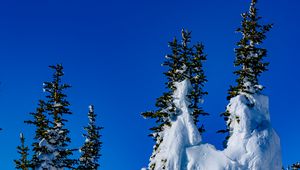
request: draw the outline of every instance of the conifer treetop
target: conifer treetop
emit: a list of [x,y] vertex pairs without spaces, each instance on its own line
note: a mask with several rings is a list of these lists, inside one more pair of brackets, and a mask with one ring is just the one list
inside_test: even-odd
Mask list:
[[100,139],[101,137],[100,132],[103,128],[96,125],[96,116],[97,116],[94,111],[94,106],[90,104],[89,108],[88,117],[89,121],[88,126],[84,127],[84,130],[87,132],[83,135],[86,139],[83,146],[80,149],[81,157],[80,155],[79,161],[79,165],[77,169],[80,170],[85,170],[90,169],[94,170],[98,169],[100,165],[98,161],[101,155],[100,150],[101,152],[102,143]]
[[[44,110],[48,115],[50,117],[49,121],[49,125],[47,129],[45,137],[40,141],[44,141],[39,143],[39,147],[44,148],[43,152],[41,154],[46,158],[41,162],[49,162],[45,167],[66,168],[74,168],[73,165],[75,165],[77,161],[74,159],[70,159],[69,156],[73,154],[74,149],[69,149],[68,147],[71,142],[71,138],[69,136],[69,129],[65,128],[65,124],[68,120],[63,117],[67,114],[72,114],[69,108],[70,104],[67,99],[67,95],[63,91],[71,86],[62,82],[62,76],[64,76],[63,67],[61,63],[56,65],[48,66],[55,71],[54,72],[52,77],[52,81],[44,82],[44,90],[47,94],[46,95],[45,109]],[[52,155],[51,159],[45,155]]]
[[20,137],[21,145],[17,147],[18,153],[20,154],[21,158],[18,160],[14,160],[14,161],[16,165],[16,169],[27,170],[31,167],[31,164],[29,160],[28,161],[28,157],[29,153],[28,154],[29,149],[28,146],[25,146],[25,138],[23,134],[24,133],[20,133]]
[[261,24],[258,22],[262,19],[258,14],[258,9],[256,8],[257,0],[252,0],[250,7],[248,12],[242,13],[242,19],[241,26],[236,31],[242,35],[242,37],[238,43],[237,41],[237,47],[235,50],[236,58],[234,62],[234,65],[239,68],[239,69],[234,72],[238,77],[236,80],[238,86],[232,86],[230,87],[228,99],[242,93],[250,93],[248,94],[260,93],[264,87],[260,84],[258,79],[264,71],[267,71],[269,63],[264,61],[264,59],[267,55],[267,50],[260,46],[266,38],[266,33],[272,28],[273,24]]
[[[261,24],[260,21],[262,17],[258,15],[257,0],[252,0],[249,9],[249,11],[241,14],[242,19],[241,26],[235,31],[243,36],[241,38],[236,44],[237,48],[234,49],[236,58],[235,56],[234,66],[238,69],[233,73],[237,76],[236,81],[237,85],[229,87],[227,101],[234,97],[241,94],[260,94],[264,87],[259,82],[259,78],[263,72],[267,71],[269,63],[264,60],[267,55],[267,50],[261,46],[266,38],[266,33],[272,28],[273,24]],[[223,146],[226,147],[227,141],[232,133],[229,127],[232,121],[232,117],[230,112],[227,110],[221,114],[226,122],[227,126],[226,130],[219,130],[218,133],[228,133],[224,142],[223,141]]]
[[[206,55],[204,53],[204,45],[201,43],[196,43],[195,45],[191,45],[191,32],[182,28],[181,33],[181,41],[178,41],[176,37],[170,42],[168,44],[171,52],[164,57],[166,58],[162,66],[166,66],[167,70],[164,73],[167,79],[166,86],[167,92],[164,92],[162,96],[157,99],[155,105],[157,109],[154,111],[148,111],[141,114],[145,118],[150,118],[155,119],[156,124],[157,125],[149,129],[153,132],[149,136],[153,137],[153,138],[156,143],[153,149],[152,157],[149,160],[153,160],[159,151],[159,145],[163,142],[164,134],[164,130],[170,127],[172,123],[177,117],[179,113],[174,103],[174,93],[176,90],[176,84],[185,80],[188,80],[191,84],[192,89],[187,96],[190,103],[189,108],[192,111],[190,112],[196,126],[198,126],[198,117],[201,115],[209,115],[201,108],[202,100],[203,96],[207,94],[207,92],[203,90],[204,85],[207,80],[203,70],[203,63],[206,59]],[[149,167],[151,170],[155,169],[155,163],[152,164],[151,161]],[[204,126],[203,125],[198,129],[200,132],[204,132]],[[165,162],[168,160],[163,160],[161,161]]]

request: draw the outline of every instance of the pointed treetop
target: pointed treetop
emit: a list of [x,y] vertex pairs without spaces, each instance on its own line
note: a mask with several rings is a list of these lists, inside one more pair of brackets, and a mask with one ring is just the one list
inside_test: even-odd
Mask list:
[[20,133],[20,138],[23,142],[24,139],[24,137],[23,133]]
[[89,105],[89,112],[94,112],[94,106],[93,105]]
[[56,75],[59,76],[63,76],[64,74],[62,70],[63,70],[63,68],[62,64],[58,64],[54,65],[50,65],[49,68],[56,70]]
[[191,36],[191,32],[190,32],[186,29],[183,28],[181,31],[182,39],[182,44],[184,48],[186,48],[188,43],[190,43]]
[[20,137],[21,145],[19,146],[17,146],[17,151],[19,155],[20,153],[20,158],[15,160],[14,159],[15,164],[15,168],[18,169],[25,170],[29,170],[29,169],[31,166],[31,162],[28,160],[29,150],[28,146],[25,145],[25,138],[23,134],[24,133],[20,133]]

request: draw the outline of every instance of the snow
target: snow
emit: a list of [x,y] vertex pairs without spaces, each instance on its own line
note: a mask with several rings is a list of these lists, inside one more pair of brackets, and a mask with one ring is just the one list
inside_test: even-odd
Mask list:
[[188,161],[188,170],[200,170],[204,169],[223,170],[245,170],[249,169],[260,170],[281,170],[282,164],[281,159],[280,140],[278,136],[271,126],[268,104],[268,97],[263,95],[257,95],[241,94],[231,99],[230,103],[227,108],[231,114],[232,121],[230,127],[232,133],[228,142],[228,146],[225,150],[221,151],[216,150],[211,144],[203,144],[199,146],[192,147],[187,149]]
[[189,170],[215,170],[234,169],[232,165],[235,163],[228,158],[227,158],[225,154],[221,151],[216,150],[214,146],[210,144],[200,144],[202,145],[191,147],[190,146],[187,150],[187,167],[185,167]]
[[89,105],[89,112],[94,112],[94,108],[93,105]]
[[43,161],[42,162],[40,166],[41,167],[36,167],[35,170],[42,170],[46,169],[51,170],[63,170],[63,168],[56,168],[51,165],[53,165],[53,161],[54,159],[58,154],[55,150],[55,148],[51,145],[48,143],[46,139],[42,139],[39,144],[40,147],[45,147],[49,153],[50,154],[39,154],[39,160]]
[[21,133],[19,134],[20,138],[24,138],[24,137],[23,133]]
[[[166,127],[163,141],[160,145],[158,149],[159,150],[155,157],[151,160],[150,164],[155,163],[155,170],[161,170],[165,165],[166,169],[173,170],[181,169],[186,165],[181,163],[186,159],[186,153],[185,155],[186,148],[192,146],[200,144],[201,140],[201,136],[198,131],[197,127],[194,125],[193,120],[190,114],[191,112],[188,107],[190,104],[186,97],[188,93],[189,93],[191,89],[191,85],[189,80],[185,80],[175,84],[176,90],[173,97],[174,101],[173,102],[178,109],[176,111],[176,120],[173,121],[170,129]],[[167,160],[166,162],[163,160]]]
[[228,142],[228,147],[224,151],[225,154],[244,168],[253,169],[269,169],[278,170],[282,168],[281,156],[280,141],[279,137],[271,126],[270,120],[269,107],[269,101],[267,96],[261,95],[253,95],[243,94],[231,99],[228,109],[232,116],[239,118],[239,124],[235,118],[230,127],[233,131],[231,136]]
[[52,170],[62,170],[65,168],[58,168],[54,167],[54,165],[59,166],[63,163],[61,162],[56,162],[54,161],[58,160],[60,161],[59,156],[60,158],[60,151],[65,148],[58,146],[62,146],[60,139],[60,134],[65,132],[59,129],[63,126],[62,125],[61,123],[56,123],[56,126],[55,124],[54,129],[47,130],[47,133],[51,138],[48,140],[44,138],[39,142],[39,146],[46,149],[46,152],[40,153],[38,153],[38,158],[41,162],[41,164],[40,166],[35,168],[37,170],[45,170],[43,169]]
[[54,102],[56,103],[52,106],[55,108],[58,108],[64,106],[60,103],[58,103]]
[[272,127],[270,122],[269,105],[268,97],[260,94],[241,94],[231,99],[227,109],[231,114],[230,118],[232,121],[230,125],[231,135],[226,149],[221,151],[216,149],[212,144],[201,144],[201,137],[190,115],[191,111],[188,107],[189,102],[186,96],[192,88],[188,79],[182,82],[175,84],[176,88],[173,101],[177,108],[176,113],[176,118],[171,123],[171,127],[165,129],[162,142],[156,155],[150,160],[150,164],[155,163],[155,170],[167,169],[168,170],[246,170],[250,169],[255,170],[281,170],[282,166],[280,143],[280,139]]
[[176,74],[177,73],[183,74],[187,69],[187,66],[184,64],[181,69],[176,70]]

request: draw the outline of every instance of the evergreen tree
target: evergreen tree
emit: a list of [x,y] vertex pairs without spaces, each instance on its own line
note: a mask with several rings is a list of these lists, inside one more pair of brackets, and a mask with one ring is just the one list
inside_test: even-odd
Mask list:
[[36,112],[30,113],[33,116],[33,120],[31,120],[25,121],[25,123],[34,125],[36,129],[35,132],[34,143],[32,144],[33,148],[33,156],[31,161],[33,167],[37,167],[41,165],[43,161],[40,155],[44,155],[48,154],[47,150],[48,149],[43,146],[40,146],[40,141],[41,141],[47,137],[47,132],[49,129],[49,121],[46,115],[45,114],[45,101],[41,100],[40,99],[38,109],[37,107]]
[[[63,84],[61,79],[64,74],[63,71],[63,66],[60,64],[53,66],[48,66],[54,70],[53,79],[52,81],[44,83],[44,91],[47,93],[46,97],[47,99],[45,103],[45,111],[52,119],[48,122],[51,124],[48,129],[45,138],[40,142],[39,146],[45,148],[47,155],[40,156],[48,163],[43,163],[42,166],[54,168],[58,169],[67,168],[73,168],[73,166],[77,161],[68,157],[73,154],[74,149],[69,149],[68,146],[71,141],[70,137],[68,136],[69,130],[65,128],[65,124],[68,120],[64,118],[66,114],[67,115],[72,114],[68,108],[70,104],[66,99],[66,95],[63,91],[71,86],[67,84]],[[48,155],[51,155],[51,159]]]
[[25,138],[22,132],[20,135],[20,137],[21,145],[17,147],[18,153],[20,154],[21,158],[18,160],[14,160],[16,169],[29,170],[29,169],[31,166],[30,161],[28,159],[28,154],[29,156],[28,152],[29,150],[28,146],[25,146]]
[[[257,13],[258,9],[256,8],[257,0],[252,0],[249,11],[242,14],[242,20],[241,27],[237,29],[237,32],[242,34],[241,40],[237,43],[237,47],[235,50],[236,57],[234,63],[235,66],[240,68],[233,73],[238,76],[236,80],[237,84],[236,86],[231,86],[229,90],[227,99],[229,100],[234,97],[240,94],[258,94],[262,91],[264,87],[260,85],[258,79],[263,72],[267,70],[269,63],[264,61],[264,59],[267,55],[267,50],[260,46],[266,38],[266,33],[272,28],[272,24],[261,25],[259,22],[261,18]],[[225,133],[229,132],[229,136],[226,137],[224,144],[226,145],[227,141],[229,138],[231,131],[229,127],[231,122],[230,114],[227,109],[222,115],[227,123],[227,129],[219,131],[220,132]]]
[[[209,115],[208,113],[204,111],[200,104],[202,104],[204,95],[208,94],[209,93],[203,90],[204,86],[207,81],[203,68],[203,61],[206,61],[206,56],[204,53],[204,45],[200,43],[197,43],[194,47],[196,52],[192,54],[194,55],[189,63],[189,66],[191,70],[190,73],[190,78],[191,84],[193,88],[189,97],[191,101],[191,103],[190,107],[193,111],[192,116],[193,114],[194,121],[196,125],[198,124],[200,115],[205,116]],[[203,123],[199,128],[199,132],[202,133],[205,131]]]
[[101,155],[100,152],[102,144],[100,140],[101,135],[100,134],[100,130],[104,129],[103,128],[96,125],[96,115],[94,112],[94,106],[90,104],[89,109],[88,117],[89,119],[89,124],[83,129],[85,129],[87,133],[83,135],[86,139],[84,145],[80,148],[81,156],[80,155],[78,170],[96,170],[98,169],[100,165],[99,165],[98,161]]
[[[172,42],[168,42],[172,52],[171,54],[166,55],[166,61],[162,64],[169,69],[164,73],[166,76],[168,81],[166,83],[167,92],[163,93],[163,95],[157,99],[156,103],[157,111],[150,111],[142,113],[142,117],[155,119],[156,124],[157,125],[149,129],[153,132],[149,136],[153,137],[154,141],[156,142],[153,153],[151,159],[155,157],[158,151],[159,146],[163,140],[163,132],[165,128],[171,125],[171,121],[175,119],[177,115],[176,108],[173,102],[173,94],[176,89],[175,84],[176,82],[180,82],[188,78],[193,88],[191,93],[187,96],[191,102],[190,109],[192,110],[192,114],[195,124],[197,125],[199,121],[199,115],[207,115],[207,113],[203,111],[202,107],[200,105],[203,95],[208,94],[203,89],[204,84],[207,80],[203,70],[202,62],[206,60],[206,55],[202,53],[204,48],[203,44],[198,43],[198,44],[190,46],[191,32],[185,31],[187,30],[182,30],[182,41],[180,44],[175,37]],[[204,131],[203,124],[199,129],[200,133]],[[155,164],[150,165],[150,169],[155,169]],[[165,162],[167,160],[161,160]]]
[[30,114],[33,116],[33,119],[24,122],[35,126],[36,128],[33,146],[33,150],[32,165],[33,169],[60,170],[67,168],[72,169],[77,162],[75,159],[68,158],[73,154],[74,149],[69,149],[68,146],[71,141],[70,136],[68,138],[69,130],[65,128],[65,124],[68,120],[63,117],[68,114],[72,114],[69,109],[69,103],[66,98],[66,94],[64,94],[64,90],[70,87],[68,84],[63,84],[61,79],[64,74],[63,71],[63,67],[61,64],[54,65],[49,67],[54,70],[53,79],[52,81],[44,83],[44,90],[47,94],[46,96],[46,100],[39,100],[39,106],[35,112]]

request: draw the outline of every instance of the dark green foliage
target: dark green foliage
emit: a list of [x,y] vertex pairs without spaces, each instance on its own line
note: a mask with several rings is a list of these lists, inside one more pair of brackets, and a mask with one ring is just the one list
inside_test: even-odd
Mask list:
[[67,114],[72,114],[68,108],[70,104],[66,99],[67,95],[63,93],[65,89],[70,88],[70,85],[61,83],[61,79],[64,74],[63,71],[63,67],[60,63],[54,66],[49,67],[54,70],[53,79],[52,81],[44,83],[44,90],[47,94],[46,97],[47,99],[45,103],[45,111],[48,115],[52,117],[46,138],[45,138],[48,144],[55,148],[55,151],[48,150],[49,153],[58,152],[58,155],[54,158],[52,166],[58,168],[72,168],[77,161],[69,158],[73,151],[72,149],[68,149],[68,146],[71,141],[70,136],[68,138],[69,130],[65,128],[65,123],[67,120],[63,117]]
[[[153,137],[153,138],[156,143],[154,147],[154,151],[151,157],[155,157],[156,153],[155,153],[163,139],[161,133],[164,129],[166,127],[171,125],[171,121],[175,119],[177,115],[176,108],[174,104],[172,95],[176,89],[175,84],[176,82],[180,82],[186,79],[189,79],[193,88],[190,94],[187,96],[191,102],[190,108],[193,112],[192,113],[193,118],[196,125],[198,124],[200,115],[208,115],[200,106],[203,96],[208,93],[202,90],[206,81],[207,83],[206,77],[204,73],[202,63],[206,60],[206,56],[203,52],[204,48],[203,44],[199,43],[195,45],[190,45],[191,37],[191,32],[185,31],[187,30],[181,30],[182,41],[180,44],[175,37],[173,41],[169,42],[169,46],[172,52],[171,54],[166,55],[166,59],[162,66],[167,66],[167,71],[164,73],[167,78],[166,87],[168,91],[158,98],[155,105],[158,109],[155,111],[150,111],[142,113],[142,117],[148,118],[155,119],[156,125],[150,129],[152,132],[149,136]],[[200,133],[204,132],[204,127],[202,124],[199,129]],[[151,164],[149,168],[154,169],[155,165]]]
[[[47,161],[45,166],[49,167],[62,168],[73,168],[77,161],[69,158],[73,153],[74,149],[68,149],[68,146],[71,141],[70,136],[68,138],[69,130],[65,128],[65,123],[68,120],[63,117],[68,114],[72,114],[69,109],[69,103],[66,98],[66,94],[64,94],[64,90],[70,87],[68,84],[63,84],[61,79],[64,74],[63,71],[63,67],[60,63],[54,66],[49,67],[54,70],[53,79],[52,81],[44,83],[44,90],[47,94],[45,100],[40,100],[38,107],[34,113],[29,113],[33,116],[32,120],[24,121],[28,124],[34,125],[36,129],[35,132],[34,141],[32,145],[33,146],[32,167],[37,168],[41,166],[45,161]],[[55,154],[50,160],[44,160],[46,155],[53,155]]]
[[237,86],[229,88],[229,99],[241,93],[241,92],[253,94],[254,93],[259,93],[263,88],[259,86],[258,79],[263,72],[267,70],[268,62],[264,62],[263,60],[267,55],[267,49],[260,47],[260,46],[266,38],[266,33],[272,28],[272,24],[261,25],[258,21],[262,18],[257,15],[257,10],[256,6],[257,0],[252,0],[250,8],[248,12],[242,14],[242,23],[241,27],[237,29],[237,33],[238,32],[242,34],[242,38],[237,44],[238,48],[235,49],[236,58],[234,64],[234,65],[240,69],[234,72],[237,76],[236,83],[237,81]]
[[[264,87],[260,85],[258,79],[263,72],[267,70],[269,63],[264,61],[264,59],[267,55],[267,50],[261,47],[261,45],[266,38],[266,33],[272,28],[272,24],[261,25],[259,22],[261,18],[257,13],[258,9],[256,8],[257,0],[252,0],[249,11],[242,14],[242,20],[241,27],[236,30],[239,34],[240,32],[242,36],[241,41],[237,42],[237,47],[235,50],[236,57],[234,63],[235,67],[240,68],[233,73],[238,76],[236,80],[237,84],[236,86],[230,86],[227,99],[230,100],[231,98],[243,93],[251,94],[260,93]],[[224,118],[227,123],[227,129],[218,132],[225,133],[229,133],[224,142],[225,146],[227,145],[227,140],[229,138],[231,131],[229,127],[231,122],[230,118],[230,114],[228,110],[221,114]]]
[[[195,48],[195,52],[193,53],[193,57],[189,63],[189,68],[191,68],[190,74],[190,78],[189,78],[193,87],[193,89],[189,97],[191,99],[191,103],[190,107],[193,111],[192,115],[195,123],[197,125],[199,121],[199,117],[200,115],[204,116],[209,115],[209,114],[205,112],[201,106],[199,106],[202,102],[203,96],[208,94],[208,92],[204,91],[203,92],[204,85],[207,81],[206,77],[203,70],[203,64],[202,64],[206,59],[206,55],[204,55],[204,45],[199,43],[198,43],[193,47]],[[199,129],[200,133],[202,133],[205,131],[203,123]]]
[[101,155],[100,152],[102,144],[100,140],[101,135],[100,134],[100,130],[104,129],[103,128],[96,125],[96,115],[94,112],[94,107],[91,105],[89,108],[88,119],[89,117],[89,122],[88,126],[84,127],[87,133],[83,135],[86,139],[85,143],[84,143],[83,147],[80,148],[81,154],[79,161],[79,165],[77,169],[80,170],[96,170],[98,169],[100,165],[99,165],[98,161]]
[[20,154],[21,158],[18,160],[14,160],[16,169],[29,170],[29,169],[31,166],[31,164],[29,160],[28,161],[28,157],[29,153],[28,155],[29,148],[26,146],[25,145],[25,138],[23,134],[21,132],[20,137],[21,145],[17,147],[18,153]]
[[47,131],[49,128],[49,121],[46,115],[45,114],[45,103],[42,99],[41,101],[40,99],[38,109],[37,107],[36,112],[30,113],[33,117],[33,120],[32,120],[25,121],[25,123],[34,125],[36,129],[35,131],[35,135],[33,145],[32,143],[33,149],[33,156],[31,162],[32,162],[32,166],[35,167],[39,166],[42,162],[38,157],[39,154],[47,154],[47,150],[44,146],[40,146],[39,143],[41,140],[47,137]]

